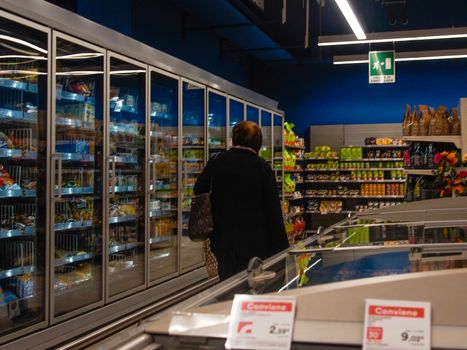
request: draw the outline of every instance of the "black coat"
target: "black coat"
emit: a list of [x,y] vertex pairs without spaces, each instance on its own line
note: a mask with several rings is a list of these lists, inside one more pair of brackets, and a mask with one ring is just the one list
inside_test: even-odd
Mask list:
[[289,246],[285,230],[276,181],[273,173],[269,164],[250,150],[237,148],[233,148],[210,159],[202,173],[197,179],[194,189],[195,194],[205,193],[210,191],[212,181],[211,197],[214,226],[214,231],[211,237],[211,248],[218,261],[220,278],[224,279],[236,273],[245,269],[250,258],[256,256],[264,259],[284,249]]

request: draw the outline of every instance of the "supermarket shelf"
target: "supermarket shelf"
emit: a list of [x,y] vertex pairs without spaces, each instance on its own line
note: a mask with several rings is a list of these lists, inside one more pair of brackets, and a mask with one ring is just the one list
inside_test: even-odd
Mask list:
[[14,89],[21,90],[33,93],[37,93],[38,89],[38,88],[37,84],[25,82],[14,80],[1,78],[0,81],[0,87],[2,87]]
[[290,201],[293,200],[299,200],[307,197],[303,196],[299,197],[294,197],[294,196],[290,194],[286,194],[285,193],[284,198]]
[[204,161],[204,158],[182,158],[182,161],[193,162],[200,162]]
[[199,149],[204,149],[204,145],[193,145],[186,144],[182,145],[182,148],[186,148]]
[[91,225],[93,225],[91,220],[85,220],[83,221],[74,221],[70,222],[60,223],[54,225],[55,231],[74,230],[72,229],[88,228],[93,226]]
[[274,157],[274,160],[282,160],[282,157]]
[[19,122],[36,123],[37,121],[37,112],[30,112],[30,113],[22,111],[0,108],[0,121],[8,121]]
[[306,180],[305,183],[405,183],[407,179],[393,179],[377,180],[373,180],[367,179],[369,180]]
[[292,145],[284,144],[284,147],[291,149],[305,150],[305,147],[296,146]]
[[23,196],[23,198],[27,198],[36,197],[36,190],[23,190],[22,198]]
[[356,147],[371,148],[407,148],[408,146],[407,144],[397,145],[389,144],[391,145],[368,145],[358,146]]
[[435,176],[434,171],[436,170],[434,169],[406,169],[406,173],[409,175],[413,175],[428,176]]
[[392,196],[384,195],[386,196],[373,196],[353,195],[307,195],[303,198],[311,199],[326,198],[368,198],[395,199],[403,199],[406,197],[402,195]]
[[152,244],[158,243],[167,242],[171,240],[171,236],[160,236],[158,237],[150,237],[149,239],[149,243]]
[[301,160],[309,161],[326,160],[339,160],[339,157],[310,157],[312,158],[308,158],[300,159]]
[[110,217],[109,220],[109,224],[115,224],[128,222],[132,222],[137,220],[137,217],[135,216],[120,216],[116,217]]
[[156,199],[177,199],[178,197],[178,195],[176,194],[163,194],[163,193],[161,190],[160,192],[158,191],[155,196]]
[[[92,187],[69,187],[65,188],[62,188],[61,190],[61,194],[64,195],[86,194],[91,194],[94,192],[94,188]],[[55,193],[57,196],[58,192],[58,189],[55,189]]]
[[371,170],[372,171],[376,171],[374,170],[380,171],[405,170],[405,168],[336,168],[322,169],[324,168],[316,169],[309,169],[309,168],[301,171],[312,172],[319,172],[324,171],[322,172],[331,171],[335,172],[344,171],[367,171]]
[[135,186],[115,186],[114,188],[110,187],[109,189],[109,193],[114,191],[115,193],[130,192],[136,192],[137,190]]
[[0,279],[2,279],[25,274],[29,273],[33,273],[35,270],[35,266],[31,265],[28,266],[18,267],[10,269],[4,270],[0,270]]
[[156,219],[169,218],[177,215],[176,211],[168,211],[154,210],[150,210],[150,217]]
[[293,170],[287,169],[283,171],[286,173],[294,173],[306,171],[303,169],[295,169]]
[[401,158],[361,158],[359,159],[341,159],[339,160],[343,162],[362,161],[374,161],[372,162],[381,161],[402,161],[405,159]]
[[10,229],[12,230],[4,229],[0,229],[0,239],[25,236],[30,236],[35,234],[35,227],[33,226],[27,226],[23,229],[25,230],[19,229]]
[[458,149],[462,148],[462,141],[461,136],[457,135],[450,135],[448,136],[404,136],[403,139],[404,141],[415,142],[427,142],[448,143],[453,143]]
[[62,160],[71,161],[91,162],[95,161],[94,160],[94,156],[89,154],[81,153],[58,153],[58,154]]
[[285,215],[284,214],[285,219],[288,219],[300,216],[302,216],[304,213],[300,211],[301,212],[289,213]]
[[304,213],[309,214],[316,214],[325,215],[332,214],[336,215],[339,214],[346,215],[350,214],[354,214],[357,212],[353,211],[344,210],[337,212],[322,212],[318,210],[315,210],[311,211],[307,211]]
[[87,98],[83,95],[67,91],[61,91],[61,93],[58,93],[57,91],[57,100],[64,100],[74,102],[84,102],[86,99]]
[[55,267],[61,266],[78,262],[91,259],[95,256],[91,253],[86,253],[82,254],[78,254],[78,255],[55,259]]
[[22,156],[22,150],[16,149],[14,149],[0,148],[0,158],[18,158]]
[[224,145],[209,145],[209,150],[225,150],[226,148],[226,146]]
[[116,245],[109,247],[109,254],[112,254],[124,251],[127,251],[135,248],[142,245],[142,243],[140,242],[135,242],[133,243],[129,243],[118,245]]

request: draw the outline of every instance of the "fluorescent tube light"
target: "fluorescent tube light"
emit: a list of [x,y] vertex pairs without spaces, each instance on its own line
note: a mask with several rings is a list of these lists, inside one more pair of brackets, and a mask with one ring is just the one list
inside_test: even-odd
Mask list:
[[67,72],[57,72],[56,75],[59,76],[71,76],[88,75],[102,74],[105,72],[101,71],[69,71]]
[[42,53],[47,54],[47,50],[43,49],[24,40],[23,40],[7,35],[0,34],[0,40],[4,40],[17,43],[22,45],[25,46],[26,46],[35,50]]
[[110,71],[110,74],[113,75],[123,75],[139,73],[145,73],[146,71],[142,69],[136,69],[132,70],[118,70]]
[[20,55],[0,55],[0,59],[7,59],[12,58],[23,59],[40,60],[47,60],[47,57],[39,56]]
[[[432,50],[426,51],[408,52],[404,52],[396,53],[395,62],[415,61],[433,60],[454,59],[463,59],[467,58],[467,49],[453,49],[451,50]],[[334,56],[333,64],[359,64],[368,63],[368,55],[348,55],[344,56]]]
[[357,38],[357,39],[361,40],[366,39],[366,36],[360,24],[353,11],[348,2],[348,0],[335,0],[335,1],[354,33]]
[[318,40],[318,46],[327,46],[350,45],[360,44],[381,43],[403,42],[412,41],[439,40],[467,38],[467,27],[458,27],[456,28],[426,29],[420,30],[397,31],[393,32],[369,33],[365,40],[355,40],[353,35],[343,35],[321,36]]
[[57,60],[64,59],[85,59],[101,57],[104,55],[103,53],[91,52],[87,53],[78,53],[65,55],[56,57]]

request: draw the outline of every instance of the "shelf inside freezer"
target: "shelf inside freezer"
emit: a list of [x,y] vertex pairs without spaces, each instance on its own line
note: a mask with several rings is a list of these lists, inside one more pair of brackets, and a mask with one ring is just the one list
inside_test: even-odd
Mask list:
[[169,120],[170,119],[170,115],[166,113],[158,112],[152,112],[150,116],[153,117],[161,119],[165,119]]
[[115,186],[113,190],[111,186],[109,189],[109,192],[121,193],[124,192],[136,192],[137,190],[136,186]]
[[86,122],[82,120],[73,118],[60,117],[56,117],[56,125],[59,126],[64,126],[74,128],[78,128],[82,130],[86,130],[93,131],[95,130],[95,123],[93,122]]
[[86,100],[86,96],[79,94],[67,91],[61,91],[61,93],[60,94],[57,90],[57,100],[64,100],[74,102],[83,102]]
[[128,222],[132,222],[137,220],[137,217],[135,216],[120,216],[116,217],[110,217],[109,220],[109,224],[115,224]]
[[175,210],[171,212],[171,211],[152,210],[150,210],[150,217],[153,218],[157,219],[173,217],[174,216],[177,214]]
[[0,198],[12,198],[23,197],[23,190],[19,189],[14,189],[12,190],[0,190]]
[[12,89],[21,90],[33,93],[37,93],[38,89],[38,87],[36,83],[32,83],[19,81],[15,80],[0,78],[0,87],[10,88]]
[[0,148],[0,158],[18,158],[22,156],[22,150],[18,149],[12,149]]
[[111,124],[110,127],[110,133],[121,133],[133,135],[137,136],[138,134],[138,127],[132,124],[120,124],[114,125],[116,124]]
[[25,236],[30,236],[35,234],[35,227],[33,226],[27,226],[23,229],[0,229],[0,239]]
[[71,161],[91,162],[95,161],[94,160],[94,156],[89,154],[83,153],[58,153],[60,156],[62,160]]
[[172,236],[160,236],[156,237],[150,237],[149,242],[151,244],[166,242],[170,241],[171,237]]
[[74,230],[72,229],[88,228],[93,226],[91,225],[93,225],[91,220],[86,220],[84,221],[76,221],[61,223],[56,223],[55,226],[55,231]]
[[62,258],[55,259],[55,267],[61,266],[74,263],[92,259],[95,256],[91,253],[82,253],[84,254],[79,254]]
[[37,121],[37,113],[36,111],[32,112],[28,112],[3,108],[0,108],[0,121],[25,122],[32,123],[36,123]]
[[109,247],[109,254],[112,254],[124,251],[130,250],[142,245],[142,243],[138,242],[134,242],[132,243],[128,243],[124,244],[116,245]]
[[[69,187],[65,188],[62,188],[61,190],[61,194],[64,195],[86,194],[91,194],[94,192],[94,188],[92,187]],[[58,194],[58,189],[55,189],[55,194]]]
[[195,145],[185,144],[181,146],[184,148],[189,148],[200,149],[204,149],[204,145]]
[[138,159],[137,156],[112,156],[112,158],[116,163],[129,164],[136,164],[138,163]]
[[29,273],[33,273],[35,270],[35,266],[31,265],[27,266],[23,266],[5,270],[0,270],[0,279],[8,278],[11,277],[25,274]]

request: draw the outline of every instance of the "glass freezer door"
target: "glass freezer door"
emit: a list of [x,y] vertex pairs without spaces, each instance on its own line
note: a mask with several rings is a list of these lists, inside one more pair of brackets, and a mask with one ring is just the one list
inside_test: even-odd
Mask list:
[[229,137],[229,146],[233,145],[232,144],[232,129],[233,129],[235,125],[244,120],[245,120],[245,104],[229,96],[229,133],[228,131]]
[[209,151],[209,158],[214,154],[226,149],[226,141],[227,107],[227,98],[225,95],[211,91],[208,91],[208,129]]
[[104,51],[73,42],[71,38],[54,37],[55,57],[55,74],[54,139],[55,152],[52,165],[54,170],[53,195],[54,224],[53,228],[54,264],[53,276],[54,316],[57,317],[97,302],[103,299],[102,289],[103,261],[102,250],[103,230],[102,199],[103,125]]
[[182,130],[182,214],[183,221],[182,224],[181,249],[181,271],[183,272],[201,265],[204,261],[204,252],[203,243],[193,242],[189,239],[187,230],[188,226],[189,211],[191,206],[191,201],[193,197],[193,189],[196,179],[202,171],[204,166],[205,156],[204,152],[205,148],[205,87],[188,81],[183,81],[182,88],[182,117],[183,121]]
[[178,147],[179,105],[178,101],[179,95],[179,79],[173,78],[151,70],[150,133],[150,191],[149,214],[150,218],[149,239],[149,267],[150,281],[154,281],[178,272],[178,268]]
[[145,110],[146,78],[146,68],[111,54],[109,65],[110,69],[108,94],[109,102],[109,148],[108,169],[109,173],[108,204],[108,253],[107,278],[110,297],[141,287],[145,284],[145,268],[144,264],[145,240],[145,126],[146,114]]
[[47,60],[48,34],[0,16],[0,25],[2,32],[0,43],[0,337],[45,320],[45,275],[46,231],[47,212],[46,208],[47,142],[47,98],[48,82]]
[[272,115],[269,111],[261,110],[261,121],[262,137],[263,135],[262,142],[262,147],[260,152],[260,156],[264,159],[270,163],[272,158]]
[[284,133],[283,128],[283,116],[275,114],[274,113],[273,122],[273,167],[276,177],[277,182],[279,187],[279,192],[282,196],[283,168],[283,137]]
[[249,105],[247,105],[246,118],[246,120],[256,122],[259,126],[260,122],[260,118],[259,109],[253,106]]

